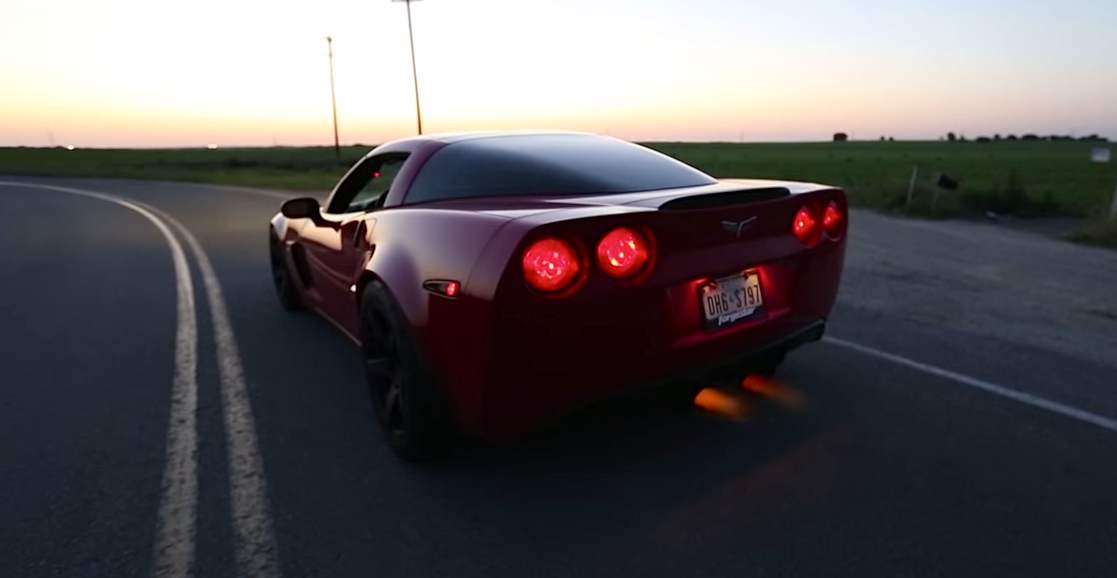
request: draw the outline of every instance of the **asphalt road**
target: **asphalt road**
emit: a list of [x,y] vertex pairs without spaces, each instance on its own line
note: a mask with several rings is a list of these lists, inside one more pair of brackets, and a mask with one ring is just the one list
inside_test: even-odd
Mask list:
[[[911,222],[856,211],[842,292],[828,330],[829,340],[792,354],[771,394],[748,396],[750,416],[737,422],[697,411],[682,415],[635,407],[582,418],[508,446],[467,448],[444,463],[408,467],[392,457],[374,428],[354,346],[329,324],[309,314],[288,315],[279,310],[270,282],[264,234],[280,198],[239,189],[132,181],[0,178],[105,193],[155,208],[182,223],[211,260],[233,335],[224,334],[203,266],[182,232],[169,228],[188,261],[197,333],[196,373],[183,373],[182,290],[165,233],[136,208],[60,190],[0,185],[0,559],[2,577],[174,575],[158,561],[192,559],[194,577],[403,576],[857,576],[1117,576],[1117,255],[983,224]],[[174,409],[187,382],[196,384],[196,439],[168,445]],[[193,516],[166,506],[165,471],[195,473]],[[160,543],[167,516],[185,523],[186,533]]]

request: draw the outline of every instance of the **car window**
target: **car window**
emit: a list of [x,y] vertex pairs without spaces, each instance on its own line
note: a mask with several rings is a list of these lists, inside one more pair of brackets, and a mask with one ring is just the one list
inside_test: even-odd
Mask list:
[[339,185],[335,196],[326,212],[335,214],[367,211],[381,206],[390,188],[406,159],[406,154],[392,154],[383,156],[371,157],[364,160],[351,171]]
[[704,185],[716,182],[712,177],[688,165],[653,150],[615,139],[584,135],[518,135],[474,139],[449,144],[432,155],[411,184],[405,203],[409,204],[448,199],[489,196],[547,194],[613,194]]

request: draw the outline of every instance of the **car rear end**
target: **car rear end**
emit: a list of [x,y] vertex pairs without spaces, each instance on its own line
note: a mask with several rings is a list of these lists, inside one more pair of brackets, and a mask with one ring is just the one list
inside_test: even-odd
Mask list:
[[471,378],[481,388],[466,421],[485,438],[513,436],[545,419],[592,402],[643,387],[677,384],[686,386],[722,378],[740,379],[764,356],[819,339],[836,297],[843,265],[848,214],[845,193],[839,189],[805,184],[791,192],[785,186],[647,200],[602,210],[580,209],[536,214],[518,219],[504,233],[518,238],[504,253],[501,271],[481,338],[486,353],[480,374]]

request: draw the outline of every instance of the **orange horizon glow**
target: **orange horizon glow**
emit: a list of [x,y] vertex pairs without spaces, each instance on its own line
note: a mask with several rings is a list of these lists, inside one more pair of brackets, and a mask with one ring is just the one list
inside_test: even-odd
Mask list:
[[[793,5],[710,0],[699,6],[681,1],[493,0],[428,0],[412,6],[424,133],[485,129],[563,129],[601,133],[638,141],[823,141],[842,131],[857,139],[937,140],[942,134],[1096,134],[1117,138],[1117,79],[1101,72],[1117,67],[1117,37],[1100,23],[1117,21],[1117,5],[1096,6],[1085,0],[1070,0],[1009,18],[995,9],[955,0],[899,6],[879,0],[856,0],[838,5],[820,0]],[[0,128],[0,146],[162,147],[330,145],[334,141],[325,36],[332,35],[340,137],[344,144],[373,144],[415,134],[415,108],[405,9],[399,4],[383,1],[332,0],[317,4],[247,0],[204,0],[173,7],[135,0],[107,0],[95,4],[63,0],[48,5],[0,3],[0,19],[14,24],[0,40]],[[1018,42],[1042,32],[1044,43]]]

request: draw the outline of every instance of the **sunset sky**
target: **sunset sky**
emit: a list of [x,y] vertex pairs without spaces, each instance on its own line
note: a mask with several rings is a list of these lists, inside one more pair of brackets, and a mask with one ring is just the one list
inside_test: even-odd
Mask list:
[[[858,138],[934,139],[950,130],[972,137],[991,133],[1101,134],[1117,140],[1117,2],[1108,0],[467,0],[425,0],[412,6],[425,132],[502,128],[558,128],[599,132],[634,140],[811,141],[843,130]],[[415,133],[415,113],[405,5],[384,0],[193,0],[187,3],[146,0],[0,0],[0,146],[65,144],[126,147],[333,144],[326,35],[333,35],[338,111],[342,143],[375,143]]]

